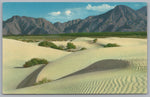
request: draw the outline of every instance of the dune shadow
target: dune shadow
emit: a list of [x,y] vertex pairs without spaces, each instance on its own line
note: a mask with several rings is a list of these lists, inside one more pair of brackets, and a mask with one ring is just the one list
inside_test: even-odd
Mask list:
[[124,60],[109,59],[104,60],[98,61],[85,68],[74,73],[68,75],[61,78],[60,79],[75,75],[87,73],[91,72],[102,71],[116,69],[121,69],[125,68],[129,66],[129,62]]
[[13,67],[16,68],[25,68],[23,67]]
[[29,75],[23,80],[22,80],[20,84],[19,82],[19,85],[15,88],[17,89],[26,87],[33,86],[35,84],[37,77],[40,72],[46,65],[43,65],[37,69]]
[[[125,68],[129,66],[129,62],[124,60],[108,59],[104,60],[98,61],[83,69],[70,74],[65,76],[58,79],[55,80],[57,80],[62,79],[67,77],[81,74],[93,72],[100,71],[108,70],[117,69],[121,69]],[[40,67],[33,72],[22,81],[16,88],[17,89],[26,87],[33,86],[35,83],[38,75],[45,66],[46,65],[44,65]],[[15,67],[18,68],[23,68],[21,67]]]

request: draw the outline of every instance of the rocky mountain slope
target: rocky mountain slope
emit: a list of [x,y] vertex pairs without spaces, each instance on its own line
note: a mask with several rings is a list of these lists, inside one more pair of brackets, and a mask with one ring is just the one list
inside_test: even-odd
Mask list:
[[134,10],[124,5],[121,5],[117,6],[113,9],[103,14],[95,16],[90,16],[84,19],[78,19],[70,21],[63,23],[58,22],[53,24],[50,22],[42,18],[36,18],[21,16],[23,17],[18,16],[14,16],[11,18],[5,21],[3,21],[3,35],[30,35],[49,34],[68,33],[87,32],[140,32],[147,31],[147,8],[146,6],[138,10]]

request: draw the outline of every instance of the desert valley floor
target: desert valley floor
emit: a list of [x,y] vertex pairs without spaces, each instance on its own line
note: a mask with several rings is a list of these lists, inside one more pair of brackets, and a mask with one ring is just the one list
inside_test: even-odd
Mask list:
[[[147,93],[147,39],[131,38],[119,38],[115,37],[101,38],[96,38],[99,40],[95,43],[91,43],[94,38],[83,37],[79,37],[71,41],[73,43],[79,48],[84,47],[88,49],[82,51],[70,52],[55,49],[51,48],[41,47],[37,45],[39,43],[29,43],[16,40],[3,38],[3,93],[6,94],[143,94]],[[50,64],[44,65],[39,65],[27,68],[22,68],[22,66],[26,61],[32,58],[44,58],[48,60]],[[39,85],[31,85],[35,82],[38,82],[45,78],[46,78],[52,81],[50,82]],[[115,43],[121,46],[119,47],[114,47],[104,48],[103,45],[109,43]],[[66,45],[70,40],[66,41],[52,41],[57,45],[62,45],[66,46]]]

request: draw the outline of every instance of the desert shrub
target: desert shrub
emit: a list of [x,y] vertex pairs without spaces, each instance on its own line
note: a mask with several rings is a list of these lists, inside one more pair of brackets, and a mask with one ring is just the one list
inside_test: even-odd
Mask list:
[[84,50],[88,49],[84,47],[79,50]]
[[64,50],[66,48],[62,45],[60,46],[58,46],[57,49]]
[[93,43],[96,43],[98,39],[97,38],[93,40]]
[[46,41],[43,41],[38,44],[40,46],[49,47],[53,48],[58,49],[57,45],[54,44],[54,43]]
[[65,50],[60,46],[58,46],[57,49],[61,50]]
[[33,40],[26,40],[26,42],[36,42]]
[[29,67],[34,66],[40,64],[48,64],[48,61],[46,59],[34,58],[30,60],[26,62],[24,62],[26,63],[22,66],[26,68],[27,67]]
[[31,40],[27,39],[23,39],[20,41],[27,42],[38,42],[38,40]]
[[76,49],[76,47],[73,43],[69,42],[68,44],[67,42],[67,49]]
[[115,43],[109,43],[105,45],[103,46],[105,47],[119,47],[119,45]]
[[24,42],[26,42],[26,40],[24,39],[20,40],[22,39],[17,39]]
[[58,46],[51,42],[45,41],[43,41],[38,44],[39,46],[50,47],[55,49],[64,50],[66,48],[63,46]]
[[45,78],[40,81],[34,84],[34,85],[38,85],[50,82],[53,80],[47,80],[49,79]]

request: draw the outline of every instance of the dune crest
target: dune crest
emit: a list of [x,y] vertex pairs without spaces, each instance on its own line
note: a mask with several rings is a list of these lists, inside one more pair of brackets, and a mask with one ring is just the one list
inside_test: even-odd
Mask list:
[[[70,94],[74,93],[75,94],[89,94],[93,93],[98,94],[131,93],[146,93],[147,91],[146,87],[147,75],[146,71],[147,65],[147,39],[125,38],[118,38],[114,37],[106,38],[98,38],[97,42],[95,43],[92,42],[94,38],[89,38],[83,37],[85,38],[78,38],[70,42],[74,43],[78,47],[82,47],[86,46],[87,48],[86,50],[74,52],[68,52],[61,50],[52,49],[52,48],[41,47],[31,43],[27,43],[15,40],[9,39],[3,39],[3,67],[4,71],[3,80],[3,84],[4,88],[3,89],[4,93],[21,94],[66,94],[64,93]],[[21,67],[24,63],[26,61],[32,58],[36,58],[38,57],[47,59],[50,63],[45,66],[36,66],[28,68],[14,68],[17,67]],[[35,86],[33,84],[40,81],[45,78],[53,81],[48,83]],[[121,47],[113,47],[105,48],[101,45],[108,43],[117,43]],[[67,42],[63,41],[60,42],[54,41],[57,45],[61,45],[61,42],[64,46]],[[10,83],[11,80],[15,80],[15,82]],[[11,76],[16,74],[18,76]],[[112,88],[115,87],[115,89]]]

